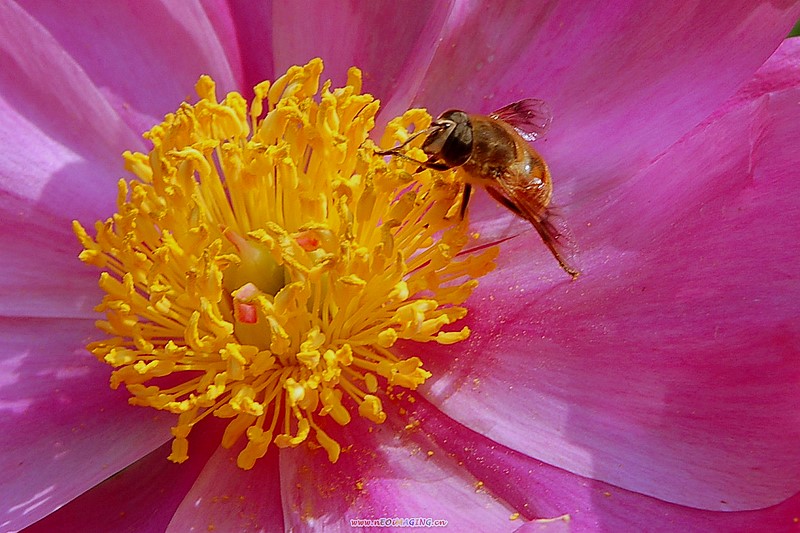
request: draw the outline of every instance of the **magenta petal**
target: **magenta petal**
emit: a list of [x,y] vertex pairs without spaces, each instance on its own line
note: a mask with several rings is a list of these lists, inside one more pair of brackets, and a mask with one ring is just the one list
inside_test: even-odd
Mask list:
[[532,521],[517,531],[569,531],[573,532],[620,531],[740,532],[763,531],[794,531],[800,511],[800,492],[772,507],[755,511],[727,512],[703,511],[666,502],[565,471],[496,444],[491,440],[460,425],[423,401],[416,403],[411,416],[418,420],[420,430],[427,433],[444,452],[453,456],[473,475],[484,482],[486,489],[506,501],[528,519],[569,515],[568,529],[563,528],[563,520]]
[[[384,100],[398,93],[406,94],[406,104],[417,88],[435,50],[440,36],[440,31],[452,9],[451,2],[432,2],[418,0],[411,2],[372,2],[349,5],[334,2],[326,3],[304,1],[296,2],[276,2],[272,8],[272,41],[275,69],[280,73],[293,64],[301,64],[318,55],[325,61],[325,77],[331,77],[336,87],[344,84],[348,67],[358,66],[363,72],[365,90]],[[250,55],[262,53],[259,48],[249,50]]]
[[272,32],[273,28],[272,13],[272,2],[243,2],[232,0],[228,2],[228,15],[232,23],[237,41],[239,59],[241,63],[243,96],[252,97],[252,87],[265,80],[273,80],[282,74],[275,71],[273,61],[273,47]]
[[170,419],[146,409],[127,406],[127,393],[108,389],[109,369],[86,352],[83,345],[95,329],[92,321],[76,320],[14,319],[0,319],[0,412],[0,469],[3,473],[0,483],[0,522],[8,529],[15,530],[35,521],[160,445],[168,438]]
[[[283,516],[278,469],[278,454],[276,449],[257,462],[252,470],[247,471],[237,468],[236,461],[237,452],[217,447],[193,485],[184,498],[171,520],[167,531],[181,532],[190,531],[274,531],[283,530]],[[190,445],[190,460],[195,452]],[[219,442],[218,435],[214,442]]]
[[[26,529],[26,533],[61,531],[134,531],[144,533],[165,531],[174,517],[176,510],[196,483],[198,476],[204,470],[209,458],[218,447],[218,439],[196,439],[197,435],[190,435],[190,458],[182,464],[175,464],[166,459],[170,452],[171,444],[166,443],[41,520]],[[208,424],[202,424],[197,432],[208,429]],[[219,424],[212,424],[218,435]],[[233,531],[233,529],[217,529],[221,531]],[[206,524],[201,530],[206,531]],[[179,531],[190,531],[186,528]]]
[[448,520],[448,527],[457,531],[511,531],[520,525],[508,519],[514,512],[506,503],[479,489],[478,479],[474,478],[439,446],[429,441],[423,433],[403,428],[404,419],[394,405],[383,403],[388,415],[384,424],[378,426],[356,417],[337,435],[343,450],[337,463],[331,465],[324,451],[319,449],[311,453],[305,447],[281,450],[280,467],[286,529],[294,531],[350,530],[350,519],[394,517],[420,517]]
[[628,178],[715,109],[768,58],[800,15],[800,5],[793,2],[754,1],[653,4],[631,0],[582,2],[579,10],[570,2],[533,3],[521,0],[497,5],[483,1],[456,6],[429,66],[414,102],[436,113],[453,107],[486,112],[526,96],[548,99],[556,115],[547,141],[537,143],[549,159],[555,175],[571,182],[560,194],[603,189]]
[[473,311],[469,318],[474,334],[456,366],[447,354],[431,363],[438,380],[429,389],[433,400],[453,418],[509,447],[567,470],[672,502],[708,509],[752,509],[777,504],[800,488],[800,386],[800,312],[800,256],[793,244],[800,230],[800,204],[796,190],[800,153],[793,147],[800,134],[800,115],[797,60],[800,44],[790,41],[765,69],[782,73],[768,82],[760,75],[712,120],[697,128],[640,174],[605,200],[594,198],[602,210],[575,214],[576,236],[581,245],[583,277],[571,284],[530,231],[502,247],[498,271],[482,282],[472,300]]

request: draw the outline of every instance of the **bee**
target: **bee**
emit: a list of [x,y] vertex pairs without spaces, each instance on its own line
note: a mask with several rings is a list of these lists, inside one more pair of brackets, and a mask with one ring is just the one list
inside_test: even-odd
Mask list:
[[[524,99],[503,107],[487,116],[467,113],[457,109],[445,111],[427,128],[412,135],[403,143],[392,149],[375,152],[379,155],[395,156],[420,164],[418,172],[424,169],[441,170],[462,169],[463,188],[460,216],[464,218],[473,186],[481,186],[502,205],[531,224],[563,270],[574,279],[578,277],[579,271],[570,266],[564,257],[568,242],[565,229],[559,230],[555,225],[551,206],[552,188],[551,175],[545,160],[528,144],[544,134],[552,121],[552,114],[548,103],[537,99]],[[427,135],[420,147],[428,157],[426,161],[418,161],[406,155],[403,150],[412,141],[420,135]]]

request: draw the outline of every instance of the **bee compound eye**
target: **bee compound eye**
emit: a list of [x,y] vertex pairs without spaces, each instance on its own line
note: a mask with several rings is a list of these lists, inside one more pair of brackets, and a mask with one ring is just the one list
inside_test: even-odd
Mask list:
[[446,140],[442,149],[442,158],[450,165],[454,167],[462,165],[468,161],[472,153],[473,145],[473,129],[468,117],[465,113],[460,112],[465,120],[456,122]]

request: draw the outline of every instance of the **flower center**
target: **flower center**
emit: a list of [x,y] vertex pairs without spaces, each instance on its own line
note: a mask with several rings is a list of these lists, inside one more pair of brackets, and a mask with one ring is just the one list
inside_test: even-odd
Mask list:
[[[80,260],[103,269],[99,284],[106,294],[97,309],[106,315],[97,325],[108,337],[87,346],[94,355],[114,367],[110,386],[126,385],[133,403],[178,414],[170,459],[180,463],[188,458],[188,433],[208,415],[230,419],[221,442],[230,448],[245,434],[247,442],[237,459],[239,467],[250,469],[273,443],[281,448],[315,441],[334,463],[342,450],[335,438],[336,425],[347,425],[354,413],[380,424],[387,418],[380,401],[387,387],[416,388],[430,376],[417,356],[403,357],[392,348],[398,339],[449,344],[466,339],[470,330],[451,326],[467,313],[462,304],[477,284],[474,279],[492,270],[496,248],[458,256],[469,240],[466,223],[457,216],[460,188],[453,172],[416,171],[415,164],[375,156],[376,145],[368,138],[379,104],[370,94],[360,94],[361,72],[351,68],[346,87],[333,90],[329,81],[319,90],[322,62],[318,59],[293,68],[275,82],[258,84],[250,107],[239,93],[231,93],[218,103],[213,80],[204,75],[197,83],[198,104],[185,104],[145,135],[154,145],[149,154],[125,152],[126,167],[136,178],[119,181],[118,213],[96,225],[95,239],[76,221],[73,226],[84,248]],[[384,146],[407,139],[410,129],[426,128],[431,119],[423,110],[412,110],[388,124]]]

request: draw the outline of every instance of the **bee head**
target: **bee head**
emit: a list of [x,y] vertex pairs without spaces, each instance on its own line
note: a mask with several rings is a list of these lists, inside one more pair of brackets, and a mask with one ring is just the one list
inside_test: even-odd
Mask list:
[[471,121],[467,113],[459,110],[450,110],[440,115],[431,125],[431,131],[421,146],[425,153],[440,160],[452,168],[459,166],[467,162],[471,155],[473,146],[473,134]]

